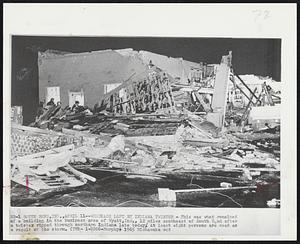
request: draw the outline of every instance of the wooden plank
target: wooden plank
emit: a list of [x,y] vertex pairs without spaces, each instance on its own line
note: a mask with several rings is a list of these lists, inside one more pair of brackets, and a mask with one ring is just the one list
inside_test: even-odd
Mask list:
[[253,98],[255,93],[257,89],[256,87],[252,95],[251,96],[249,101],[246,107],[242,116],[239,124],[241,125],[243,121],[247,120],[249,114],[249,110],[252,102],[254,104],[252,101]]
[[[137,74],[135,72],[119,86],[107,93],[102,100],[106,100],[107,99],[112,95],[123,88],[124,88],[129,84],[133,77],[134,76]],[[144,73],[147,71],[142,72]],[[139,75],[141,75],[140,73]]]
[[[184,142],[191,143],[203,143],[214,144],[218,144],[218,143],[222,144],[226,142],[226,140],[217,138],[198,138],[196,139],[193,138],[189,139],[185,139]],[[214,146],[213,144],[212,146]]]
[[68,164],[65,168],[70,171],[75,175],[79,176],[85,179],[89,180],[93,182],[96,182],[96,178],[93,177],[83,173],[73,168],[73,167],[69,165]]
[[247,89],[253,97],[255,97],[258,101],[258,98],[255,94],[248,86],[241,78],[238,74],[235,74],[235,75]]
[[140,164],[137,162],[126,161],[120,160],[112,159],[104,157],[86,157],[93,160],[101,160],[114,162],[122,164]]
[[176,190],[172,190],[176,193],[182,193],[197,192],[201,192],[218,191],[229,191],[236,190],[251,189],[255,189],[258,187],[254,186],[240,186],[242,187],[237,187],[221,188],[209,188],[193,189],[188,189]]

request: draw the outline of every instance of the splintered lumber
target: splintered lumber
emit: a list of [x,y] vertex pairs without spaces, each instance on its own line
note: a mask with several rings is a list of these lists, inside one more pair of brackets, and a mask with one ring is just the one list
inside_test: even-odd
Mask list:
[[45,179],[45,175],[35,175],[37,174],[25,175],[20,173],[16,174],[12,177],[12,181],[13,181],[28,188],[32,189],[38,192],[42,190],[61,190],[67,188],[74,187],[78,187],[83,185],[87,183],[86,179],[78,179],[78,174],[77,176],[71,173],[65,172],[62,170],[58,170],[57,172],[50,174],[54,176],[54,173],[57,177],[54,181],[49,182],[49,180]]
[[226,140],[218,139],[200,138],[202,139],[198,138],[200,139],[196,138],[198,139],[187,139],[183,140],[184,145],[185,144],[188,144],[194,146],[201,146],[199,147],[209,146],[221,148],[228,142]]
[[100,160],[114,162],[122,164],[140,164],[137,162],[133,162],[121,160],[112,159],[105,157],[90,157],[88,156],[86,157],[92,160]]
[[116,118],[128,118],[143,117],[165,117],[166,115],[167,114],[153,113],[141,113],[137,114],[126,114],[128,115],[117,114],[112,117]]
[[201,94],[211,94],[212,96],[213,92],[213,88],[207,87],[200,87],[200,86],[196,84],[197,85],[192,86],[185,84],[180,84],[176,83],[178,84],[172,84],[172,88],[175,88],[177,91],[177,89],[181,89],[183,91],[195,91]]
[[66,115],[66,116],[65,120],[68,121],[73,122],[73,120],[80,119],[84,117],[85,117],[85,113],[87,112],[83,111],[78,113],[72,114]]
[[[95,178],[82,173],[72,168],[68,163],[69,160],[66,161],[64,154],[63,156],[64,158],[60,159],[52,160],[44,160],[39,162],[38,158],[33,160],[36,160],[30,164],[21,164],[15,165],[12,175],[11,180],[19,184],[36,191],[45,190],[54,190],[81,186],[87,183],[87,179],[94,182]],[[62,156],[58,155],[59,158]]]
[[170,117],[162,119],[154,117],[154,119],[149,118],[133,117],[119,116],[115,116],[117,117],[110,118],[94,126],[90,131],[91,133],[98,134],[99,132],[103,132],[113,134],[121,134],[129,136],[148,135],[157,135],[174,134],[178,127],[182,122],[182,119],[176,118],[170,118]]
[[37,124],[38,122],[47,120],[52,116],[56,114],[54,113],[57,113],[61,107],[59,106],[52,106],[48,108],[49,109],[45,111],[44,114],[41,115],[36,121]]
[[138,75],[133,78],[130,78],[121,85],[116,88],[105,95],[104,99],[99,103],[97,105],[99,110],[105,110],[111,112],[115,114],[132,114],[141,113],[154,112],[162,108],[174,107],[175,104],[170,84],[170,77],[164,72],[158,69],[154,68]]
[[176,133],[177,127],[176,126],[168,127],[161,127],[157,126],[153,128],[150,127],[146,128],[131,129],[126,131],[125,135],[130,136],[140,136],[149,135],[153,136],[164,135],[172,135]]
[[69,165],[75,152],[74,149],[74,144],[65,146],[21,157],[16,157],[11,162],[12,166],[11,180],[35,191],[46,190],[51,190],[81,186],[87,183],[88,180],[95,182],[95,178],[80,172],[74,169]]

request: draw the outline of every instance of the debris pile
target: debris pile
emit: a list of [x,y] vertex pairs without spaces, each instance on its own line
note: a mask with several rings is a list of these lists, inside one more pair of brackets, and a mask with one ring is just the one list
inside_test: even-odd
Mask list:
[[51,190],[62,190],[69,187],[76,187],[84,185],[89,180],[94,182],[95,178],[82,173],[74,169],[70,164],[72,157],[72,151],[74,150],[74,146],[70,145],[49,150],[34,154],[31,154],[26,156],[14,158],[11,163],[12,165],[12,172],[11,176],[13,181],[26,187],[28,191],[31,189],[39,192]]
[[150,69],[145,75],[144,73],[134,77],[134,79],[126,81],[120,86],[114,89],[105,96],[98,107],[96,107],[96,111],[104,110],[116,114],[133,114],[140,113],[155,112],[157,109],[173,107],[174,106],[174,102],[171,90],[170,77],[166,73],[161,71],[157,69]]
[[[189,84],[176,83],[166,72],[152,66],[148,72],[127,81],[106,94],[104,98],[96,104],[93,111],[86,107],[62,108],[60,104],[45,107],[31,127],[16,125],[12,126],[12,181],[37,191],[81,186],[96,179],[80,171],[104,171],[123,174],[127,177],[136,177],[158,179],[175,177],[179,179],[197,179],[220,182],[219,187],[195,189],[191,182],[192,189],[158,190],[159,198],[169,201],[176,201],[176,194],[195,192],[215,192],[245,190],[258,191],[263,186],[280,182],[280,117],[278,113],[277,95],[263,82],[260,95],[256,88],[252,91],[243,81],[241,77],[233,73],[230,54],[223,57],[220,65],[217,70],[211,70],[207,76],[200,79],[195,79]],[[246,104],[231,100],[228,96],[228,85],[231,80],[234,90],[240,90],[242,97],[248,99]],[[272,200],[268,205],[277,207],[278,201]],[[244,91],[243,86],[249,94]]]

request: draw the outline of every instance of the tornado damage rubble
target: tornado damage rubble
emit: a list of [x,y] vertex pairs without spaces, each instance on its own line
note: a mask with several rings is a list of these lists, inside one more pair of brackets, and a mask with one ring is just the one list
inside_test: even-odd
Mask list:
[[[40,100],[45,99],[40,103],[35,121],[26,126],[22,124],[22,106],[12,106],[11,125],[11,179],[12,183],[11,206],[112,207],[252,207],[259,208],[280,206],[280,83],[269,77],[236,74],[232,65],[233,53],[222,56],[219,64],[194,63],[178,58],[171,58],[148,52],[125,49],[100,51],[80,54],[54,52],[50,50],[39,54],[39,74],[41,82],[45,71],[54,70],[53,63],[73,58],[83,70],[87,65],[84,56],[101,58],[110,54],[132,63],[137,62],[144,68],[118,80],[99,81],[100,92],[95,85],[86,89],[89,84],[83,84],[75,91],[71,80],[63,80],[59,71],[47,75],[46,80],[60,75],[60,83],[50,85],[60,88],[59,99],[50,89],[40,88]],[[115,67],[115,62],[111,62],[101,69],[114,74],[123,68],[129,74],[133,67],[124,63],[122,67]],[[92,105],[86,105],[86,101],[93,98],[95,93],[100,95]],[[69,68],[68,74],[76,71]],[[66,73],[67,64],[62,71]],[[62,66],[58,62],[55,68]],[[101,82],[107,83],[104,88]]]

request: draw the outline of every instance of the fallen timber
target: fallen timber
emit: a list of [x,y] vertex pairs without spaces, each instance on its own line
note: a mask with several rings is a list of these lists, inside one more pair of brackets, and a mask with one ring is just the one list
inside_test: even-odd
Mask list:
[[227,191],[238,190],[251,189],[255,189],[258,187],[254,186],[244,186],[240,187],[236,187],[220,188],[210,188],[194,189],[188,189],[172,190],[176,193],[183,193],[196,192],[200,192],[217,191]]
[[[127,160],[112,157],[112,158],[97,156],[99,157],[90,157],[87,155],[85,156],[95,163],[83,165],[73,166],[81,168],[79,169],[106,171],[125,174],[130,174],[149,175],[161,177],[163,175],[168,178],[173,178],[190,179],[192,176],[199,180],[217,181],[221,180],[238,184],[250,184],[254,178],[261,174],[256,172],[278,172],[277,168],[252,168],[251,164],[241,161],[242,159],[233,158],[219,154],[213,154],[204,152],[199,154],[191,153],[183,149],[176,149],[176,137],[172,136],[163,136],[159,137],[153,136],[147,137],[137,137],[133,138],[127,137],[125,140],[125,147],[134,150],[131,152],[142,150],[143,153],[137,158],[128,155]],[[215,141],[210,144],[215,146]],[[180,156],[178,159],[172,158]],[[176,150],[172,152],[172,148]]]
[[[64,136],[86,138],[89,140],[89,146],[82,147],[82,143],[73,144],[74,148],[70,145],[59,147],[50,148],[46,153],[38,152],[35,156],[31,155],[25,155],[24,158],[33,159],[69,150],[73,150],[73,158],[70,162],[69,172],[74,175],[80,176],[80,171],[89,172],[94,171],[109,172],[124,175],[129,178],[160,179],[170,179],[175,178],[185,180],[190,180],[192,176],[196,180],[211,182],[213,184],[220,181],[227,182],[237,185],[252,184],[255,180],[263,174],[276,173],[278,169],[263,165],[259,168],[254,168],[250,165],[246,166],[247,159],[235,154],[240,150],[245,150],[239,144],[246,139],[243,138],[239,139],[235,137],[223,138],[212,136],[211,131],[207,128],[185,118],[173,118],[169,116],[147,115],[133,115],[129,117],[122,115],[115,116],[102,114],[97,116],[90,116],[89,119],[96,121],[105,118],[104,122],[107,126],[106,129],[100,129],[99,132],[93,131],[90,125],[90,132],[64,129],[60,133],[33,128],[28,130],[32,130],[34,133],[60,137]],[[113,136],[119,132],[113,127],[117,125],[121,127],[126,131],[133,125],[137,131],[140,128],[145,131],[145,125],[149,125],[149,128],[161,127],[162,135],[144,136],[138,135],[132,138],[124,133],[126,137]],[[51,185],[50,189],[59,188],[75,187],[75,184],[66,184],[63,182],[58,181]],[[174,130],[169,136],[164,126],[169,123],[174,124]],[[80,177],[84,179],[78,186],[86,184],[88,177]],[[14,181],[26,186],[26,179]],[[113,140],[118,143],[114,147],[108,146]],[[113,133],[107,133],[110,126]],[[19,127],[24,131],[26,131],[26,127]],[[235,145],[227,145],[228,142]],[[100,125],[95,124],[94,128]],[[93,177],[88,180],[92,181]],[[227,147],[223,147],[226,143]]]

